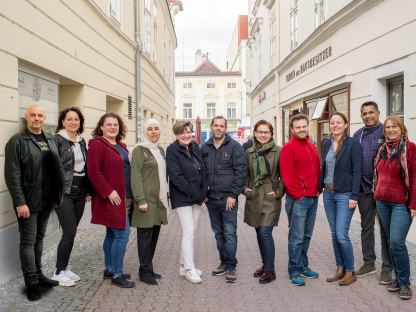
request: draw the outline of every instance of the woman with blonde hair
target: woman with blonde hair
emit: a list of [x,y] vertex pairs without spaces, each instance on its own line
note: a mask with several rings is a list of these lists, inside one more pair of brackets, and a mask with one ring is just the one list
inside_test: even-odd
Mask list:
[[412,291],[410,287],[410,266],[409,257],[406,245],[406,237],[408,233],[413,219],[416,215],[416,145],[408,140],[407,130],[401,118],[394,116],[388,116],[384,122],[384,132],[386,141],[379,149],[375,158],[374,189],[374,196],[376,200],[377,211],[381,221],[381,224],[387,236],[391,257],[395,274],[395,279],[386,288],[392,292],[399,291],[399,297],[404,300],[411,299],[412,295]]

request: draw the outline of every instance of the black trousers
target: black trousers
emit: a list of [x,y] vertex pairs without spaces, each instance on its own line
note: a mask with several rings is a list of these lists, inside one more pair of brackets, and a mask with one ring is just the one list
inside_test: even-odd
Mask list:
[[43,249],[43,243],[51,210],[51,205],[42,211],[31,213],[29,218],[17,218],[20,235],[19,256],[20,254],[21,268],[26,286],[34,285],[38,283],[38,277],[41,272],[42,265],[41,260]]
[[83,214],[85,206],[85,199],[86,193],[85,189],[79,187],[71,189],[71,194],[65,194],[63,201],[60,207],[54,209],[58,217],[60,225],[62,229],[62,236],[57,249],[57,254],[56,269],[59,271],[66,270],[72,250],[78,226]]
[[359,209],[361,216],[361,236],[362,250],[364,263],[374,263],[376,259],[375,250],[375,236],[374,231],[376,215],[378,219],[380,226],[381,249],[382,253],[382,270],[388,271],[392,271],[393,267],[392,262],[390,256],[386,233],[381,225],[380,221],[377,214],[376,205],[373,194],[367,194],[361,193],[358,202]]
[[148,276],[152,275],[153,271],[153,266],[152,262],[156,247],[161,227],[160,225],[156,225],[150,228],[137,228],[137,238],[138,254],[140,265],[139,272],[139,276],[143,277],[144,276]]

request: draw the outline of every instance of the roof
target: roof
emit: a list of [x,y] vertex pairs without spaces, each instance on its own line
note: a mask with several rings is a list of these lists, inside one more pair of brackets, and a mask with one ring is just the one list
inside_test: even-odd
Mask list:
[[175,76],[227,76],[231,75],[232,76],[236,76],[241,75],[241,72],[232,71],[221,71],[214,63],[209,60],[209,58],[206,58],[201,64],[192,71],[184,72],[176,72]]

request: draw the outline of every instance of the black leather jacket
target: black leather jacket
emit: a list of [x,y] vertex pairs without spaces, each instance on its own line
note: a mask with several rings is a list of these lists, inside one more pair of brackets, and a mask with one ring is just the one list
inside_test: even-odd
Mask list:
[[[59,155],[63,170],[64,178],[64,190],[65,194],[70,194],[73,181],[74,171],[74,154],[72,148],[71,142],[66,139],[57,133],[55,136],[55,140],[57,144],[58,150]],[[87,176],[87,164],[85,163],[85,178],[83,181],[83,186],[90,195],[91,193],[91,186],[89,182]],[[85,161],[86,163],[87,157],[87,152],[86,143],[83,137],[80,142],[81,150],[84,156]]]
[[[7,142],[5,148],[5,180],[13,201],[14,209],[18,206],[26,204],[29,208],[30,212],[35,212],[42,209],[42,153],[34,138],[27,129],[15,135]],[[60,205],[63,197],[63,173],[54,136],[44,131],[45,137],[53,156],[54,180],[51,184],[54,188],[50,191],[53,196],[52,200],[54,204]]]

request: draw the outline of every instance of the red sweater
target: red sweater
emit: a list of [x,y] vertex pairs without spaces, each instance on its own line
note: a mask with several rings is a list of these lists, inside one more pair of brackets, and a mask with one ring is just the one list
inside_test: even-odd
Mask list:
[[[125,185],[123,161],[120,153],[104,138],[100,136],[90,139],[87,157],[88,176],[91,183],[94,188],[94,192],[92,198],[92,218],[91,223],[98,224],[113,228],[124,229],[126,224],[125,189]],[[122,202],[120,206],[116,206],[110,203],[108,196],[115,189],[121,198]],[[120,142],[118,143],[127,151],[125,144]]]
[[407,144],[407,150],[406,159],[408,168],[409,182],[409,198],[408,203],[406,203],[406,196],[404,187],[404,183],[400,175],[397,162],[396,161],[390,162],[389,160],[381,159],[377,165],[378,174],[377,185],[375,185],[375,198],[381,200],[399,203],[408,204],[409,208],[416,211],[416,145],[412,142],[408,141]]
[[320,162],[316,148],[308,139],[302,140],[293,135],[292,139],[283,146],[280,157],[280,172],[285,188],[286,193],[292,196],[296,200],[297,200],[304,196],[318,196],[319,192],[318,188],[320,168]]

